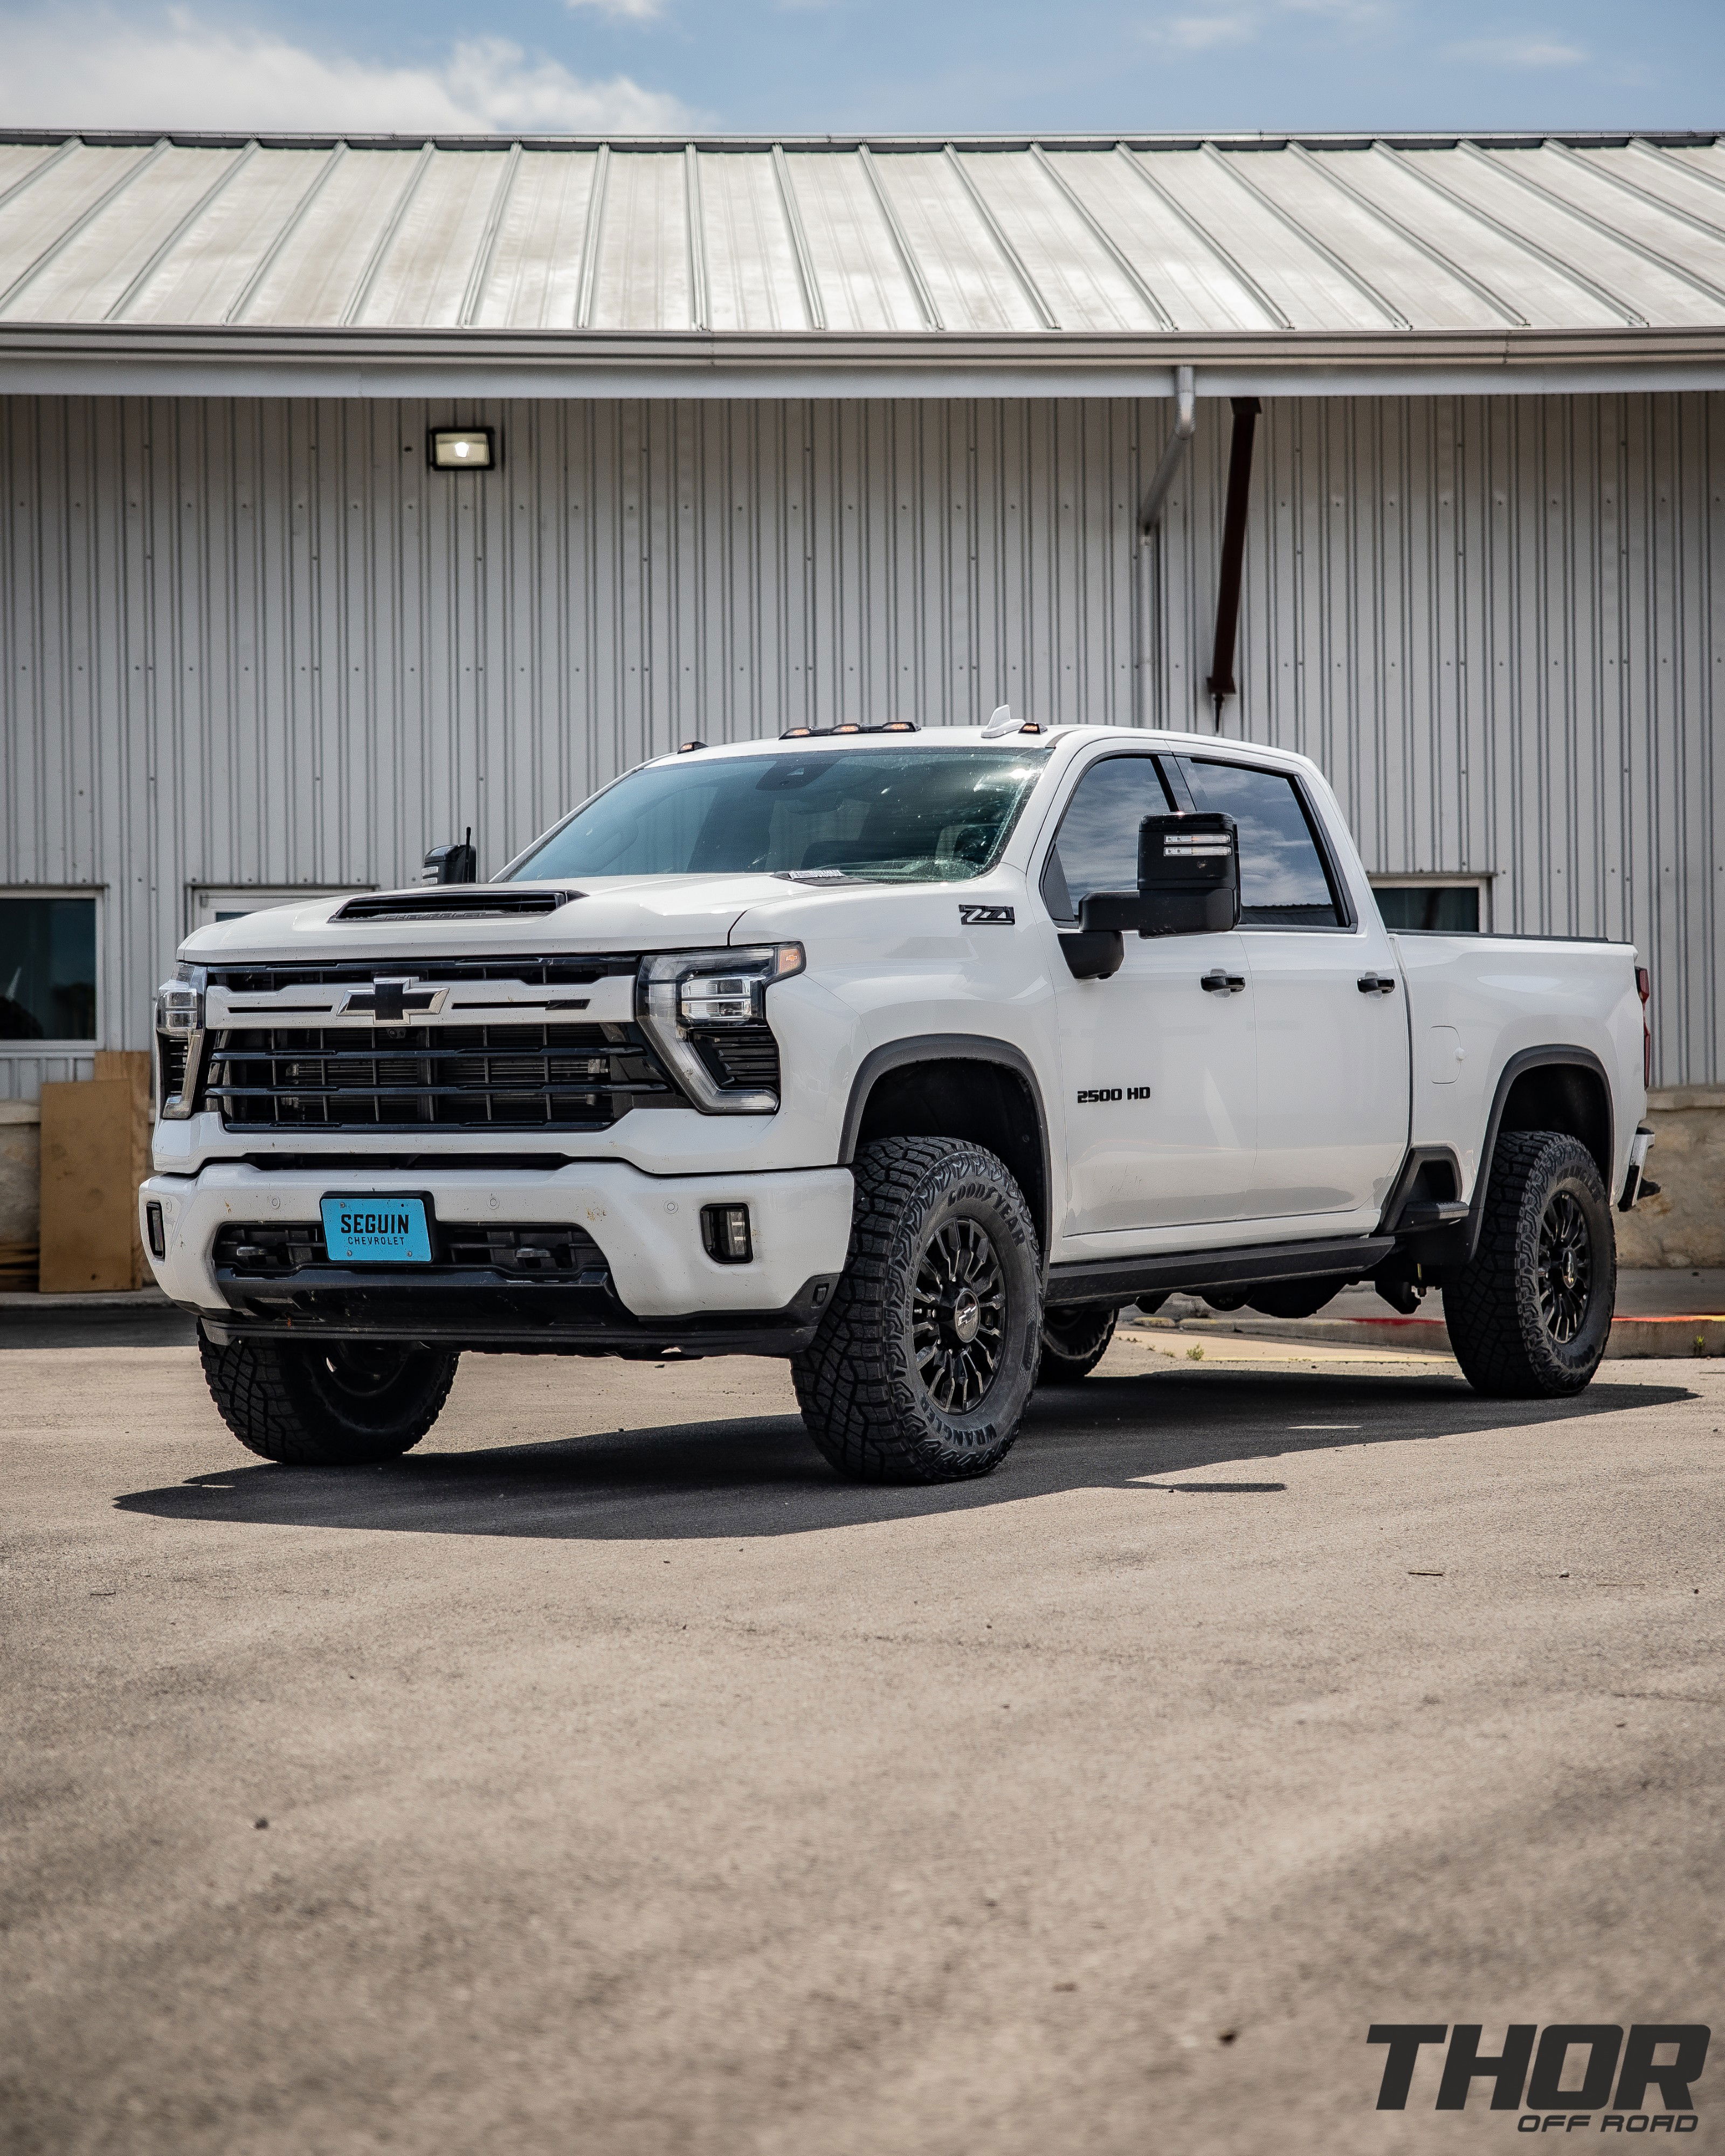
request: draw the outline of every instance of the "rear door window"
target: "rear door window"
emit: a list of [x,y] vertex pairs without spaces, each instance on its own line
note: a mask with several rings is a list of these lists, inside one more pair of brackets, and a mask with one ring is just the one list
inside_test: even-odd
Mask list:
[[1198,808],[1228,814],[1238,829],[1241,880],[1241,926],[1329,928],[1347,926],[1347,919],[1299,789],[1290,775],[1220,761],[1184,757],[1178,761]]

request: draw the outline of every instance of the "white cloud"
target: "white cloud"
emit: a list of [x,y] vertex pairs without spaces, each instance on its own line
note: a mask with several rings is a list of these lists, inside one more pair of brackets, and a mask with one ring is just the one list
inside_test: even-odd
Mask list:
[[1446,58],[1490,66],[1537,69],[1573,66],[1584,63],[1590,57],[1586,50],[1544,37],[1531,35],[1473,40],[1446,47]]
[[1168,18],[1151,27],[1150,33],[1155,41],[1183,51],[1197,52],[1250,43],[1258,33],[1256,18],[1246,14],[1208,14]]
[[566,0],[566,4],[572,9],[582,7],[593,8],[613,18],[636,21],[655,19],[663,11],[663,0]]
[[7,62],[0,74],[0,123],[51,127],[451,132],[680,133],[696,117],[676,99],[619,76],[600,81],[578,77],[555,60],[530,59],[518,46],[498,38],[459,43],[438,63],[396,66],[313,50],[267,30],[228,31],[175,7],[151,22],[121,18],[105,10],[69,10],[6,18]]

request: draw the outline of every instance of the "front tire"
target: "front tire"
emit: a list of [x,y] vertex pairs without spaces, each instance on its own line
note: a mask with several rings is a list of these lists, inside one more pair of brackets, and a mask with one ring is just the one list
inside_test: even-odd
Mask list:
[[459,1356],[388,1342],[309,1344],[239,1340],[222,1347],[210,1341],[200,1327],[198,1348],[207,1383],[223,1418],[244,1445],[262,1456],[284,1464],[330,1466],[371,1464],[401,1456],[426,1434],[441,1410],[453,1382]]
[[1038,1387],[1076,1383],[1086,1377],[1101,1363],[1114,1337],[1118,1312],[1111,1306],[1074,1305],[1045,1309],[1040,1337],[1040,1358],[1035,1381]]
[[809,1435],[828,1461],[849,1479],[870,1482],[930,1483],[966,1479],[990,1472],[1011,1449],[1035,1376],[1041,1322],[1040,1259],[1035,1229],[1022,1193],[1004,1163],[982,1147],[942,1139],[910,1137],[879,1140],[860,1148],[855,1167],[856,1192],[848,1262],[814,1342],[791,1363],[797,1395]]
[[1579,1391],[1591,1380],[1604,1353],[1612,1321],[1616,1274],[1614,1225],[1607,1193],[1591,1154],[1574,1137],[1557,1132],[1517,1132],[1501,1138],[1495,1151],[1478,1246],[1472,1260],[1444,1286],[1445,1314],[1452,1345],[1469,1383],[1486,1396],[1505,1398],[1560,1397]]

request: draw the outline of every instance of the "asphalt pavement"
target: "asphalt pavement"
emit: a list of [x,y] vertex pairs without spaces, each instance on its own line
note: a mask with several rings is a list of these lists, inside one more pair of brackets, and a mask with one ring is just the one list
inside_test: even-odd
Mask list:
[[[1725,1364],[1616,1363],[1577,1401],[1525,1406],[1478,1399],[1445,1358],[1137,1335],[1076,1393],[1040,1394],[1012,1458],[978,1486],[874,1491],[839,1483],[803,1439],[782,1366],[469,1358],[432,1436],[401,1464],[350,1475],[262,1464],[227,1436],[185,1345],[94,1344],[77,1328],[1,1358],[0,1717],[6,1844],[0,1882],[0,2146],[11,2156],[321,2156],[379,2149],[453,2156],[1022,2156],[1507,2148],[1517,2123],[1502,2112],[1435,2112],[1435,2066],[1421,2065],[1407,2112],[1379,2113],[1372,2023],[1720,2020]],[[1698,2085],[1692,2149],[1725,2145],[1725,2059]]]

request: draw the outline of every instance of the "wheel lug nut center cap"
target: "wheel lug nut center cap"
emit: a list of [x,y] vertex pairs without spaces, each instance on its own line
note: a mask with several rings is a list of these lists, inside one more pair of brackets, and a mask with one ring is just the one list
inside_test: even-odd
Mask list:
[[980,1326],[981,1306],[974,1292],[963,1288],[954,1296],[949,1322],[952,1333],[961,1345],[968,1345],[976,1337]]

